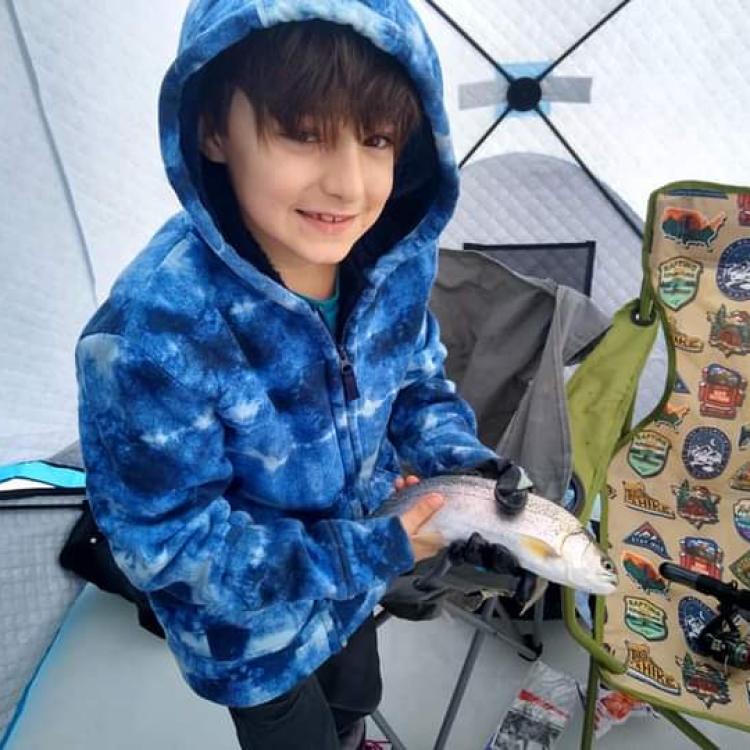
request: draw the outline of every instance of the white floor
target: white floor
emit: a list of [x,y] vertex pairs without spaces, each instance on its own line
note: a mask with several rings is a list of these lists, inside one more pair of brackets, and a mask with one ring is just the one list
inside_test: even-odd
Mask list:
[[[6,747],[12,750],[239,750],[232,723],[226,709],[198,698],[184,683],[165,644],[138,626],[133,606],[88,584],[74,606],[29,693],[26,706]],[[442,616],[436,620],[416,623],[392,618],[378,630],[385,692],[380,709],[409,750],[431,750],[474,629],[462,620]],[[519,658],[511,647],[490,636],[486,638],[446,748],[450,750],[481,750],[515,694],[531,664]],[[605,750],[630,750],[634,747],[666,749],[691,747],[690,743],[665,720],[637,718],[607,734],[595,747]],[[558,621],[544,625],[544,662],[585,682],[587,658]],[[710,723],[696,722],[722,750],[740,750],[750,743],[748,735]],[[569,750],[578,747],[582,717],[580,710],[555,748]],[[372,724],[370,735],[377,738],[378,730]]]

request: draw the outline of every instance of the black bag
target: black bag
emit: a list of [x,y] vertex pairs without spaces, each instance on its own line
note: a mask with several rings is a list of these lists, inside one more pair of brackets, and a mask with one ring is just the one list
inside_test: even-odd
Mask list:
[[164,632],[153,611],[144,592],[134,587],[117,566],[112,555],[108,542],[96,524],[88,502],[84,500],[82,514],[74,526],[59,555],[59,562],[61,566],[95,585],[104,591],[119,595],[136,605],[139,624],[154,635],[164,639]]

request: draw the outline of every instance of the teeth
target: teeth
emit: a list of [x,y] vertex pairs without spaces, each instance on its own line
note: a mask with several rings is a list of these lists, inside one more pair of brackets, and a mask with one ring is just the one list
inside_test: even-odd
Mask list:
[[327,214],[305,212],[309,216],[311,216],[319,220],[324,221],[328,223],[339,223],[345,220],[345,217],[337,217],[333,215]]

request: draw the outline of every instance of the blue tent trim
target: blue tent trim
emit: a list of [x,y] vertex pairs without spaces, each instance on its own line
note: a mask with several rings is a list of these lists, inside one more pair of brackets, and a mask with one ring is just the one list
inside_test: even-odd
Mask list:
[[[22,462],[0,466],[0,496],[6,493],[11,494],[32,490],[36,493],[51,491],[59,494],[61,490],[84,490],[86,485],[86,472],[82,468],[63,466],[47,461],[37,461]],[[32,484],[27,488],[3,488],[3,483],[11,480],[27,480]]]

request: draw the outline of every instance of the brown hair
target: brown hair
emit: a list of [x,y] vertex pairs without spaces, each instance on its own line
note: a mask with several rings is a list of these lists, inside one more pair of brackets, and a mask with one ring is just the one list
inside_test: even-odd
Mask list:
[[392,125],[395,154],[399,155],[410,134],[417,128],[422,117],[420,99],[408,74],[395,58],[380,50],[350,27],[315,19],[307,21],[285,23],[252,32],[210,61],[202,72],[200,108],[209,130],[226,136],[228,112],[234,91],[238,88],[245,93],[253,106],[258,132],[261,138],[267,135],[271,118],[275,119],[286,133],[299,135],[304,117],[312,117],[324,142],[334,142],[341,124],[352,123],[361,137],[377,134],[379,126]]

